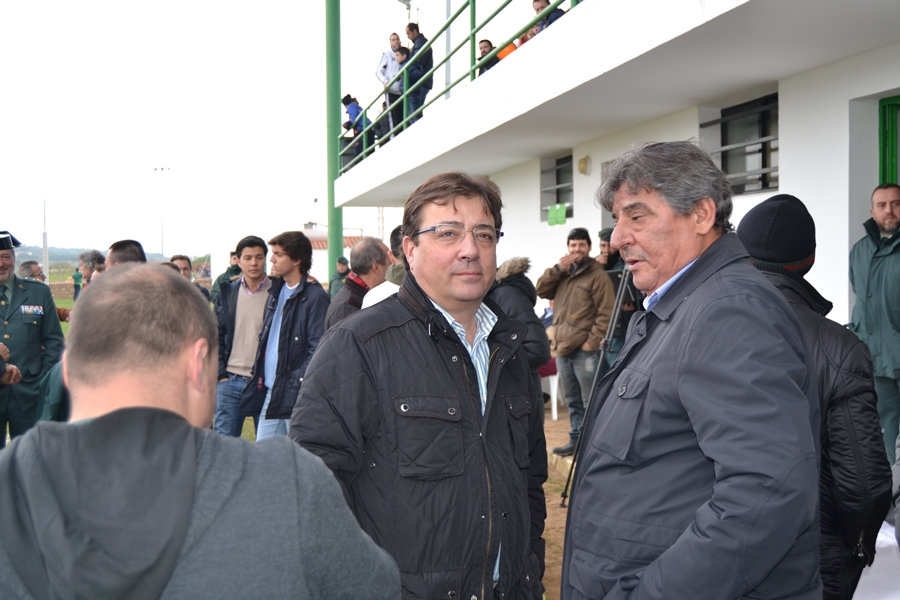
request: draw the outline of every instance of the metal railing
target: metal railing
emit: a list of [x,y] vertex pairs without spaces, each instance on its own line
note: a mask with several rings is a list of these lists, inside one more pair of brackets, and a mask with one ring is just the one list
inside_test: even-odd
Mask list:
[[[397,75],[385,85],[385,90],[402,80],[402,92],[399,99],[403,104],[403,120],[381,135],[381,139],[388,139],[394,134],[404,130],[412,124],[410,120],[422,114],[425,109],[467,78],[474,81],[477,71],[530,29],[549,15],[566,1],[573,7],[578,4],[579,0],[554,0],[513,35],[498,45],[488,54],[483,57],[476,57],[477,44],[476,37],[478,32],[510,4],[514,0],[505,0],[480,24],[476,24],[475,12],[476,0],[465,0],[462,4],[424,46],[413,56],[406,60]],[[346,142],[339,152],[338,161],[342,162],[349,151],[359,146],[362,150],[338,170],[339,177],[374,151],[374,143],[370,145],[369,137],[374,138],[374,127],[382,120],[389,117],[393,107],[389,106],[371,121],[367,118],[368,110],[386,97],[384,92],[371,101],[350,125],[355,129],[358,122],[364,126],[352,139],[342,134],[339,143]],[[439,62],[410,86],[409,71],[421,55],[431,47],[467,9],[469,13],[469,34]],[[469,68],[424,104],[410,114],[409,95],[421,87],[465,45],[469,45]]]

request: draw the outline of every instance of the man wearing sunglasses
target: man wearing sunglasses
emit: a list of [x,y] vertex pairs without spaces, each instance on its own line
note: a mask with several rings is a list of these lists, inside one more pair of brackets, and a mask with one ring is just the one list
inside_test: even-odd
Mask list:
[[321,458],[336,475],[362,528],[399,563],[404,598],[541,598],[544,549],[542,535],[546,510],[542,487],[547,475],[547,459],[538,396],[522,346],[527,334],[524,324],[509,320],[497,305],[485,298],[496,276],[496,247],[501,236],[500,189],[492,182],[458,173],[437,174],[415,190],[406,202],[403,221],[403,250],[410,269],[398,293],[372,307],[353,313],[325,334],[311,363],[291,420],[290,437]]

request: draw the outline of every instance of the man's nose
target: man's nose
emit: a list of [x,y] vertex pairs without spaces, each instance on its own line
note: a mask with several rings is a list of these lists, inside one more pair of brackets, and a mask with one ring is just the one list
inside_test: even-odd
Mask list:
[[611,235],[610,242],[610,246],[609,251],[612,252],[618,251],[625,243],[623,238],[626,238],[623,228],[616,224]]

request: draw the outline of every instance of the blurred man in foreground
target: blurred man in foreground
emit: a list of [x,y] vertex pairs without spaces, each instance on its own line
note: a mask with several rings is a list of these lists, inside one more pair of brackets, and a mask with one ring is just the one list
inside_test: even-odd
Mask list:
[[208,429],[213,414],[217,369],[215,320],[201,294],[181,276],[161,267],[130,265],[113,268],[84,293],[70,331],[63,372],[72,395],[71,423],[43,423],[0,455],[0,597],[7,599],[56,598],[397,598],[400,582],[395,564],[358,527],[329,471],[314,457],[282,438],[255,445],[219,435]]

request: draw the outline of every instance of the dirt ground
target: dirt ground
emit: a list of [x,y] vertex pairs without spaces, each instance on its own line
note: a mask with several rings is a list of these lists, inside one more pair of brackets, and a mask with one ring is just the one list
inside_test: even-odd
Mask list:
[[552,448],[565,444],[568,440],[569,421],[566,407],[559,407],[559,420],[555,421],[551,420],[550,407],[548,402],[546,412],[545,429],[550,463],[548,471],[548,479],[544,486],[547,508],[547,518],[545,524],[544,538],[546,542],[545,571],[543,581],[547,600],[559,600],[563,546],[567,509],[559,507],[562,492],[566,482],[570,461],[552,455]]

